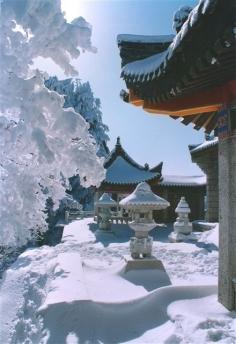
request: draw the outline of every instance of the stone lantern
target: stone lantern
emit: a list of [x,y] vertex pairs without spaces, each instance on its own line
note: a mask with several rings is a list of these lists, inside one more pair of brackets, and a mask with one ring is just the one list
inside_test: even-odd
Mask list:
[[179,242],[185,240],[187,235],[188,237],[192,232],[192,225],[189,220],[189,215],[191,211],[188,204],[185,199],[185,197],[181,197],[180,201],[179,202],[175,211],[178,215],[178,216],[175,223],[174,224],[174,232],[172,232],[169,236],[169,240],[172,242]]
[[153,240],[151,236],[148,235],[148,232],[152,230],[156,225],[155,221],[153,219],[153,210],[158,210],[167,208],[171,204],[162,198],[154,194],[151,190],[150,186],[146,183],[142,181],[136,188],[133,193],[128,196],[120,201],[120,206],[127,210],[131,213],[132,221],[128,224],[135,231],[135,236],[131,238],[130,243],[130,247],[131,257],[135,259],[139,259],[150,258],[152,254],[152,244]]
[[105,230],[109,230],[111,225],[111,220],[110,222],[111,216],[111,208],[117,206],[116,202],[110,197],[108,193],[104,193],[99,199],[96,203],[96,207],[98,207],[98,223],[99,229]]

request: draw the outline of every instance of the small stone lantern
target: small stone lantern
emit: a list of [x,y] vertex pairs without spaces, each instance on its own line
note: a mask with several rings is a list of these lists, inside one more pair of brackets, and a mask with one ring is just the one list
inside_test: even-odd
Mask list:
[[192,225],[189,220],[189,214],[191,211],[187,202],[186,203],[185,197],[181,197],[181,198],[179,202],[175,211],[178,215],[178,216],[175,223],[174,224],[174,232],[172,232],[169,236],[170,241],[173,242],[178,242],[182,241],[187,238],[185,237],[192,233]]
[[96,207],[98,207],[98,223],[99,229],[104,230],[109,230],[111,226],[111,220],[110,222],[111,216],[111,208],[117,206],[116,202],[110,197],[108,193],[104,193],[99,199],[96,203]]
[[147,183],[143,182],[138,184],[134,192],[122,200],[120,202],[120,206],[130,211],[133,221],[129,222],[129,226],[133,229],[135,233],[135,237],[131,237],[130,244],[131,257],[135,259],[140,259],[148,257],[150,258],[152,254],[152,244],[153,240],[151,236],[148,235],[148,232],[152,230],[156,225],[155,221],[153,219],[153,210],[158,210],[167,208],[170,204],[165,200],[152,192],[150,187]]

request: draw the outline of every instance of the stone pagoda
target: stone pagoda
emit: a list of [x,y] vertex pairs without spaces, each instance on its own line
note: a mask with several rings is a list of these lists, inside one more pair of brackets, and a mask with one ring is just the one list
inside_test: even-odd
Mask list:
[[185,197],[181,197],[180,201],[179,202],[175,211],[178,215],[178,216],[175,223],[174,224],[174,232],[172,232],[169,236],[170,243],[171,242],[180,242],[185,240],[189,238],[190,239],[194,239],[192,238],[194,237],[190,236],[192,232],[192,225],[189,220],[189,215],[191,211],[189,206],[185,199]]
[[111,208],[116,206],[116,202],[110,197],[108,193],[104,193],[99,199],[96,203],[96,206],[98,210],[97,220],[99,228],[99,229],[104,230],[110,230],[111,224]]
[[[121,207],[122,207],[130,213],[132,220],[128,225],[135,231],[135,236],[131,238],[130,244],[130,248],[131,258],[133,265],[140,266],[147,268],[153,268],[156,264],[160,269],[161,262],[157,261],[152,255],[152,245],[153,241],[152,237],[148,235],[149,230],[150,231],[157,226],[153,218],[153,210],[159,210],[164,209],[170,205],[169,202],[153,193],[150,187],[147,183],[143,182],[139,183],[134,192],[119,202]],[[143,263],[139,263],[143,261]]]

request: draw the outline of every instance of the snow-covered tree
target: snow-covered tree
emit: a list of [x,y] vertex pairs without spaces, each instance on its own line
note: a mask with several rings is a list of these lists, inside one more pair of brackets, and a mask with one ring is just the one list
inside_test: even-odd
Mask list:
[[109,152],[108,150],[107,143],[109,139],[108,132],[108,127],[103,123],[102,118],[101,103],[99,98],[94,97],[91,87],[89,82],[82,83],[79,79],[75,78],[71,78],[63,80],[60,80],[55,76],[51,77],[45,81],[45,85],[51,90],[55,91],[64,96],[65,99],[64,108],[73,107],[76,112],[80,113],[83,117],[89,124],[89,131],[95,140],[97,145],[97,155],[103,157],[107,156]]
[[[44,82],[48,88],[57,92],[65,97],[64,108],[73,107],[75,111],[80,113],[89,125],[89,131],[95,140],[97,147],[97,155],[101,157],[106,157],[109,152],[107,145],[109,138],[107,133],[109,128],[104,124],[102,120],[101,103],[99,98],[95,98],[90,86],[89,82],[82,83],[79,79],[72,78],[64,80],[60,80],[56,77],[51,77]],[[78,200],[83,205],[84,209],[89,210],[93,209],[94,188],[85,188],[81,185],[79,175],[71,178],[70,181],[74,198]]]
[[22,245],[39,231],[43,231],[46,227],[44,211],[46,199],[51,196],[55,203],[64,196],[64,187],[61,182],[72,175],[78,173],[84,186],[97,185],[105,177],[101,159],[96,156],[96,144],[89,133],[87,122],[71,108],[63,108],[64,98],[54,91],[48,90],[44,84],[44,75],[40,72],[31,68],[34,58],[39,57],[50,58],[56,63],[69,75],[77,75],[76,71],[70,63],[70,58],[78,58],[80,50],[95,51],[91,44],[91,26],[81,17],[74,20],[70,23],[66,21],[62,12],[59,0],[1,0],[0,64],[1,81],[0,86],[0,143],[1,149],[0,164],[0,216],[1,220],[0,235],[0,245]]

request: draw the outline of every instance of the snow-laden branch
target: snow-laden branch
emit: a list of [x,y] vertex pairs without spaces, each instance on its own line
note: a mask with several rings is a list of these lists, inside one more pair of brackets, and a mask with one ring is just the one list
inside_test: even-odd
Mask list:
[[29,69],[33,59],[38,56],[51,57],[66,73],[77,74],[70,62],[70,57],[75,58],[79,56],[79,48],[90,51],[95,51],[90,42],[91,32],[91,26],[82,18],[75,19],[72,23],[67,23],[60,8],[60,1],[42,0],[3,0],[1,4],[0,63],[1,78],[0,89],[0,162],[0,197],[1,201],[0,212],[1,221],[0,236],[0,245],[24,244],[34,233],[45,229],[45,217],[43,212],[45,205],[45,200],[50,196],[56,201],[63,197],[64,191],[61,181],[62,177],[67,178],[77,173],[80,175],[81,181],[85,186],[96,185],[104,178],[104,172],[101,161],[96,155],[96,145],[88,131],[88,125],[82,117],[71,108],[63,109],[64,98],[54,91],[49,91],[45,86],[42,72]]

